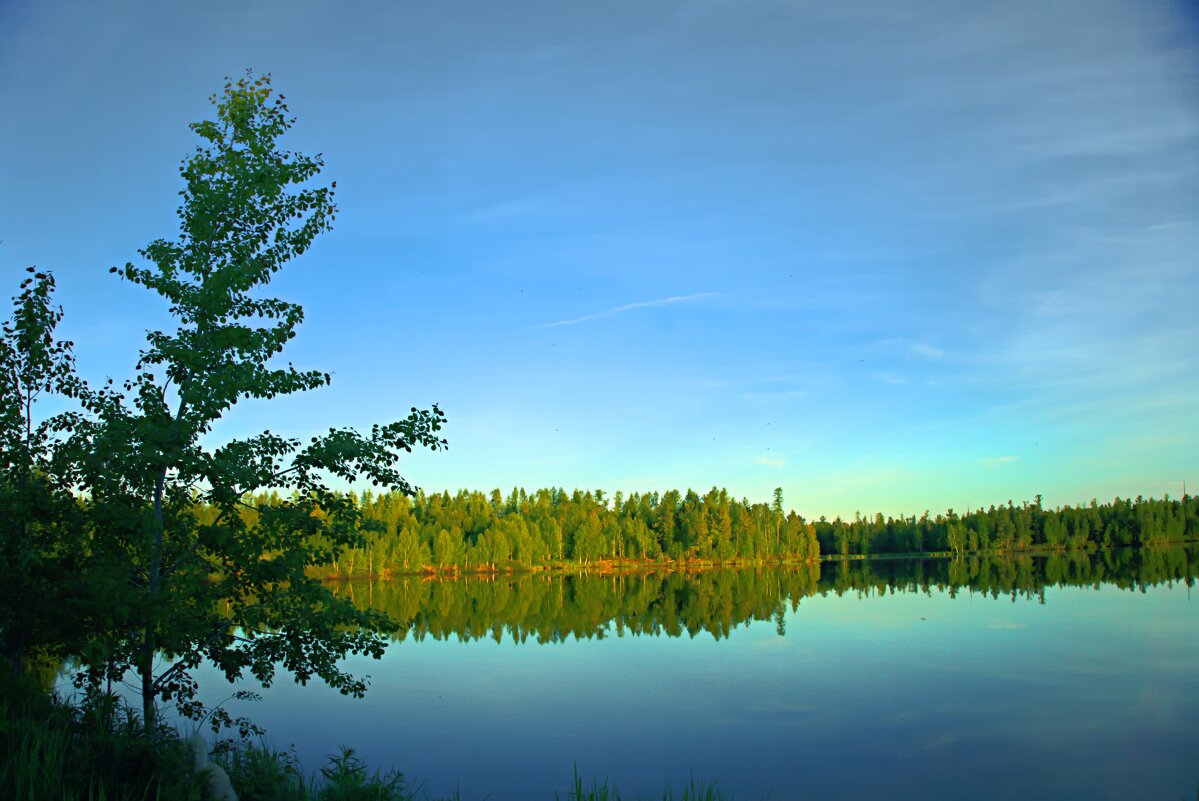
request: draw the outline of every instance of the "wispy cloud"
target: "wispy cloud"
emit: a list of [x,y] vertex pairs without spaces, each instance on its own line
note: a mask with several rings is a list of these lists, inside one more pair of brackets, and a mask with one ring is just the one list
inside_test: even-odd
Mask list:
[[690,302],[717,295],[719,293],[707,292],[679,296],[672,296],[655,300],[635,302],[579,317],[546,323],[535,326],[533,328],[545,328],[565,326],[613,316],[634,310]]
[[1019,457],[1012,455],[1004,455],[1006,456],[990,457],[980,460],[980,464],[989,466],[993,466],[1005,463],[1016,461]]
[[778,468],[785,466],[786,460],[782,458],[774,457],[758,456],[753,460],[756,464],[767,467]]

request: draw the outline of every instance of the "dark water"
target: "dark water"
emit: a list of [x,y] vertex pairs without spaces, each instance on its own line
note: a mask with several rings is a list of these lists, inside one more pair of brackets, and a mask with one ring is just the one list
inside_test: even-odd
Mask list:
[[[350,663],[373,678],[366,700],[347,699],[319,686],[277,685],[259,703],[237,708],[267,727],[275,744],[292,744],[311,771],[342,744],[352,746],[375,767],[398,767],[435,797],[459,790],[467,801],[565,798],[575,764],[585,778],[609,779],[626,798],[658,794],[695,776],[741,799],[1190,799],[1199,787],[1199,598],[1194,597],[1195,550],[1175,550],[1082,557],[844,563],[811,568],[630,576],[520,577],[343,585],[358,601],[385,609],[403,624],[384,660]],[[224,683],[204,675],[214,701]]]

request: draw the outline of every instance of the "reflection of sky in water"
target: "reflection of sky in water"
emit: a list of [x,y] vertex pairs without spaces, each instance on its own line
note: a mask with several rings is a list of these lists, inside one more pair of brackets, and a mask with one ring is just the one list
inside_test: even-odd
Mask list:
[[[690,777],[716,779],[739,798],[919,798],[1172,799],[1189,796],[1199,781],[1199,622],[1189,589],[1179,585],[1138,591],[1047,588],[1047,604],[969,594],[888,594],[884,597],[808,596],[786,618],[786,637],[779,637],[772,621],[737,628],[728,639],[618,636],[552,645],[424,640],[394,645],[382,662],[354,661],[352,667],[373,677],[366,700],[346,699],[320,685],[296,687],[287,680],[268,691],[264,702],[236,707],[267,727],[277,745],[293,743],[311,771],[342,744],[354,747],[373,765],[400,767],[435,796],[460,788],[466,801],[564,797],[574,763],[585,777],[610,777],[627,797],[657,793]],[[205,672],[201,677],[216,701],[224,684]]]

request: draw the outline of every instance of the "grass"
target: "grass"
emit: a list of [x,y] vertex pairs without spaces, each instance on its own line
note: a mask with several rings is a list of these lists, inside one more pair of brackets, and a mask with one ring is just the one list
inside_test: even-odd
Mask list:
[[157,800],[200,801],[200,790],[191,773],[191,756],[177,737],[160,739],[146,737],[136,716],[115,704],[94,700],[77,707],[25,687],[15,688],[10,681],[0,697],[0,795],[13,801],[152,801]]
[[353,749],[343,748],[340,754],[330,757],[325,767],[321,768],[319,777],[305,777],[294,754],[244,742],[240,747],[225,751],[217,760],[228,772],[241,801],[409,801],[418,797],[419,790],[409,791],[400,772],[392,771],[385,774],[370,770]]
[[[576,769],[574,773],[573,786],[565,801],[624,801],[622,797],[614,786],[606,780],[602,782],[592,782],[589,786],[585,786]],[[660,797],[660,801],[726,801],[726,797],[717,787],[716,783],[707,784],[692,779],[676,795],[673,788],[668,788]]]

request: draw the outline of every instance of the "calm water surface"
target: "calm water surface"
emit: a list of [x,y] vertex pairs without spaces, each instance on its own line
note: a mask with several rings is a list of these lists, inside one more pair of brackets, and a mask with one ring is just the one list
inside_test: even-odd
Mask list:
[[[435,797],[458,790],[467,801],[565,798],[575,764],[585,778],[609,779],[626,798],[658,794],[693,777],[714,782],[736,798],[809,799],[1177,799],[1194,797],[1199,779],[1199,599],[1194,596],[1195,552],[1178,550],[1167,554],[996,562],[879,562],[782,571],[742,570],[688,575],[548,578],[543,576],[423,582],[418,579],[340,587],[361,602],[384,608],[404,624],[384,659],[349,663],[373,679],[365,700],[347,699],[321,686],[276,685],[260,703],[237,708],[267,727],[276,744],[292,743],[310,771],[344,743],[376,767],[398,767]],[[205,674],[214,701],[224,683]]]

